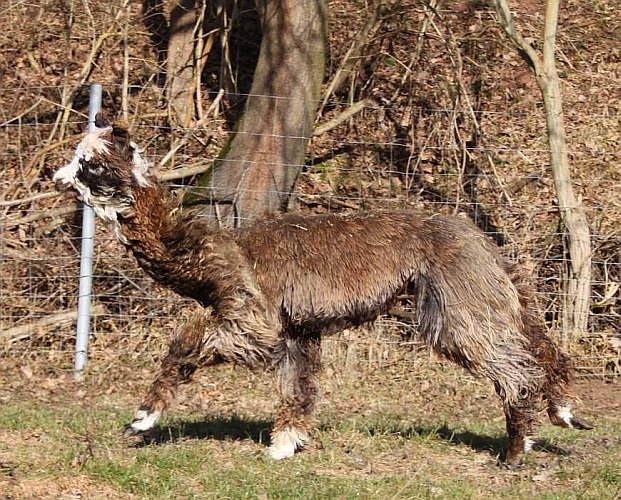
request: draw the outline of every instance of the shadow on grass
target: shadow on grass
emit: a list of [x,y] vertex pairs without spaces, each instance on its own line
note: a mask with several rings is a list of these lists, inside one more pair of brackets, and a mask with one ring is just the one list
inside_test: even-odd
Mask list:
[[228,440],[239,440],[250,439],[258,443],[269,445],[270,439],[270,431],[274,422],[266,420],[254,420],[234,416],[230,417],[215,417],[196,422],[177,422],[169,425],[156,428],[140,436],[141,440],[134,445],[138,448],[151,445],[159,445],[171,442],[177,442],[184,439],[205,439]]
[[[488,451],[493,455],[504,459],[508,448],[508,438],[505,436],[492,436],[477,434],[468,431],[458,432],[445,425],[436,429],[429,429],[421,428],[417,429],[417,434],[423,434],[436,435],[440,438],[447,441],[452,444],[465,445],[470,447],[477,452]],[[533,450],[540,451],[556,455],[563,456],[569,455],[568,451],[544,439],[537,439],[533,446]]]
[[[257,443],[269,446],[270,442],[270,432],[273,424],[272,420],[256,420],[233,416],[231,417],[215,417],[196,422],[180,422],[154,429],[141,436],[141,440],[134,445],[138,448],[151,445],[160,445],[185,439],[241,440],[250,439]],[[365,430],[370,436],[395,435],[407,438],[438,438],[452,444],[468,446],[478,452],[487,452],[496,457],[504,459],[508,446],[507,436],[492,436],[474,433],[467,431],[460,432],[444,425],[438,428],[421,426],[397,427],[371,426]],[[555,445],[544,439],[538,439],[532,449],[560,456],[565,456],[570,454],[568,450]],[[328,430],[331,426],[320,426],[320,430]]]
[[[366,429],[370,436],[381,435],[395,435],[410,439],[415,437],[425,439],[437,438],[452,444],[468,446],[478,452],[487,452],[491,455],[501,459],[505,458],[508,448],[508,438],[505,436],[492,436],[465,431],[458,431],[447,426],[446,424],[441,427],[409,426],[409,427],[388,426],[390,427],[379,426]],[[533,450],[540,451],[560,456],[566,456],[570,454],[570,451],[553,444],[545,439],[537,439],[533,446]]]

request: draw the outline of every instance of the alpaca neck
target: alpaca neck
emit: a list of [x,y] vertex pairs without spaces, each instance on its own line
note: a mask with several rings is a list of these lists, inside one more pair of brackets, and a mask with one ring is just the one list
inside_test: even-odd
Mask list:
[[128,214],[120,215],[117,222],[117,231],[119,238],[136,256],[141,265],[156,261],[165,262],[167,258],[167,250],[162,239],[163,234],[169,231],[169,227],[173,225],[170,216],[170,208],[164,200],[169,196],[165,189],[153,179],[153,184],[147,187],[137,187],[134,192],[135,202]]
[[[135,201],[130,214],[125,217],[119,217],[117,229],[120,239],[133,254],[141,268],[147,272],[154,280],[172,289],[181,295],[191,297],[206,305],[211,305],[213,298],[210,290],[213,286],[203,277],[197,276],[196,268],[192,267],[193,256],[200,250],[191,239],[191,229],[194,224],[191,220],[178,219],[171,216],[174,208],[172,204],[167,202],[169,193],[153,179],[151,186],[137,188],[134,193]],[[203,223],[203,236],[209,238],[209,228],[208,223]]]

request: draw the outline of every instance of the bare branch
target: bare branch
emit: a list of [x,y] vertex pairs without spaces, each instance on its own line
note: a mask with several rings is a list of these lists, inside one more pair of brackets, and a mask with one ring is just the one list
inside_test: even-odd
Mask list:
[[184,178],[196,175],[202,174],[210,170],[214,166],[211,164],[204,164],[202,165],[194,165],[178,168],[162,173],[157,176],[161,181],[170,181]]
[[[78,310],[73,310],[42,317],[37,320],[13,327],[0,332],[0,339],[10,344],[29,338],[34,334],[44,329],[55,326],[57,327],[73,321],[77,320]],[[102,315],[105,311],[104,307],[99,304],[92,306],[91,315]]]
[[363,110],[371,101],[367,99],[365,99],[355,103],[344,111],[330,120],[321,125],[317,126],[313,132],[313,136],[319,136],[331,130],[350,118],[354,115]]
[[18,199],[12,200],[0,200],[0,207],[9,207],[32,202],[33,201],[50,198],[57,197],[60,193],[54,191],[49,192],[41,193],[25,198]]
[[81,206],[76,203],[72,203],[71,205],[59,207],[55,209],[36,212],[20,219],[9,220],[5,220],[4,227],[7,228],[11,228],[19,225],[28,224],[47,218],[51,218],[72,213],[76,211]]
[[514,24],[512,15],[506,0],[494,0],[499,23],[506,33],[511,41],[527,56],[535,71],[537,77],[543,74],[543,64],[540,56],[537,52],[522,36],[516,29]]
[[333,78],[325,91],[320,108],[317,115],[320,116],[329,98],[342,84],[345,80],[367,42],[369,35],[376,25],[386,4],[385,0],[378,0],[372,13],[369,17],[357,36],[352,45],[345,55]]

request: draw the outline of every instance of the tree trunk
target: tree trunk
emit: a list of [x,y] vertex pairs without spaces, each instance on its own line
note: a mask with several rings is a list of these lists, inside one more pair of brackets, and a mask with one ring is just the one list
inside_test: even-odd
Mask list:
[[197,18],[197,12],[195,6],[195,0],[179,0],[171,12],[166,70],[167,78],[167,97],[169,113],[169,118],[173,127],[188,127],[193,117],[194,111],[194,34]]
[[546,5],[543,47],[543,60],[533,47],[517,33],[506,0],[494,0],[499,16],[500,23],[512,41],[526,56],[534,69],[536,80],[541,90],[545,109],[550,151],[550,161],[553,172],[561,218],[567,232],[565,236],[568,245],[569,261],[563,272],[562,308],[561,313],[561,338],[563,345],[588,331],[591,292],[591,263],[590,232],[585,212],[579,200],[575,197],[572,185],[563,119],[562,93],[555,62],[555,44],[558,19],[559,0],[547,0]]
[[559,0],[547,0],[546,5],[543,53],[543,73],[537,79],[542,92],[546,114],[551,163],[562,220],[567,230],[569,257],[568,267],[565,271],[562,318],[562,338],[563,344],[587,332],[590,307],[591,287],[591,261],[590,232],[585,212],[580,202],[574,195],[569,164],[564,126],[562,102],[562,93],[555,62],[555,45],[558,17]]
[[[263,31],[260,53],[245,111],[236,126],[236,132],[224,157],[218,160],[211,174],[201,181],[202,188],[208,188],[209,194],[200,196],[211,204],[205,211],[218,217],[224,226],[238,226],[266,214],[284,209],[304,162],[306,147],[311,136],[324,73],[326,28],[327,24],[324,0],[257,0],[257,7],[260,13]],[[199,199],[199,189],[189,191],[188,203]]]

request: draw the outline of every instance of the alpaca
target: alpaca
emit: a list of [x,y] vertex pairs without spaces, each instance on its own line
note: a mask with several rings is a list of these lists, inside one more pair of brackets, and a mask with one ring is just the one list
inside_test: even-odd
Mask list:
[[103,219],[113,223],[120,241],[132,252],[140,266],[158,282],[199,303],[196,313],[177,330],[147,395],[126,430],[126,435],[140,434],[154,427],[173,399],[180,384],[187,383],[198,368],[232,361],[253,368],[274,368],[277,373],[280,404],[267,453],[275,459],[289,458],[309,443],[312,417],[319,395],[320,337],[371,321],[390,309],[402,293],[415,297],[417,326],[420,336],[436,352],[475,374],[491,379],[503,404],[509,441],[505,462],[510,466],[519,465],[533,442],[538,415],[545,407],[553,425],[586,430],[592,426],[572,413],[569,360],[546,334],[532,309],[532,301],[514,266],[504,260],[489,239],[469,221],[458,217],[404,211],[314,216],[288,215],[266,219],[238,229],[225,229],[204,218],[179,215],[131,139],[125,122],[109,124],[97,121],[97,128],[79,143],[73,160],[53,175],[59,187],[69,187]]

